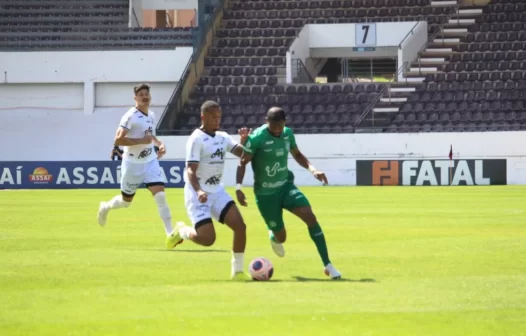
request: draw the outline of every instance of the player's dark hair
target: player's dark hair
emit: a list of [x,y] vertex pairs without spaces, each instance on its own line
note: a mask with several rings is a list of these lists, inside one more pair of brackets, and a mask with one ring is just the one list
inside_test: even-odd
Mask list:
[[266,119],[271,122],[276,122],[285,121],[286,119],[286,114],[284,110],[280,107],[272,107],[268,110]]
[[148,84],[142,83],[144,84],[140,84],[134,87],[134,94],[137,95],[139,91],[144,90],[148,90],[146,91],[150,92],[150,86]]
[[211,110],[220,109],[220,105],[217,102],[209,100],[210,101],[206,101],[201,105],[200,112],[203,113],[209,112]]

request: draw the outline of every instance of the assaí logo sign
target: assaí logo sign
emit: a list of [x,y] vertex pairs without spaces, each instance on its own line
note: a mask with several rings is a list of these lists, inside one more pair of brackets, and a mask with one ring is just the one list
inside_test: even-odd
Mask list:
[[[50,189],[55,188],[59,189],[76,188],[118,188],[120,183],[121,173],[120,162],[112,161],[88,161],[86,162],[0,162],[0,188],[5,189]],[[184,185],[182,174],[184,167],[184,161],[162,161],[160,162],[164,179],[169,187],[181,187]]]

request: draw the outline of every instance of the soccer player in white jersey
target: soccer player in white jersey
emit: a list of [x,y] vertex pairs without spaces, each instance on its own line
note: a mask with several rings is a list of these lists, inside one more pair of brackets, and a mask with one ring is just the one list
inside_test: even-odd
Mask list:
[[[239,145],[225,132],[219,130],[221,115],[221,108],[216,102],[206,101],[201,107],[201,115],[202,125],[191,134],[186,145],[186,168],[184,174],[185,184],[184,191],[186,208],[193,227],[182,225],[177,226],[178,231],[174,240],[181,238],[203,246],[211,246],[215,241],[216,235],[213,223],[213,219],[225,224],[233,230],[232,266],[231,275],[234,280],[244,280],[249,278],[243,271],[244,263],[244,253],[246,242],[246,226],[240,213],[235,203],[231,197],[225,190],[222,184],[225,158],[228,151],[240,158],[243,153],[243,146]],[[239,130],[242,143],[247,139],[250,130],[244,128]]]
[[[159,214],[164,224],[166,233],[166,248],[172,248],[182,241],[172,234],[173,233],[171,212],[168,206],[164,189],[164,177],[158,159],[162,157],[166,151],[164,144],[155,137],[155,115],[149,108],[151,100],[150,88],[146,83],[134,87],[135,100],[136,104],[124,114],[120,122],[115,138],[115,146],[124,146],[121,168],[121,194],[117,195],[107,202],[101,202],[98,213],[98,222],[103,227],[106,223],[109,210],[129,207],[139,186],[144,183],[152,194],[158,207]],[[154,145],[159,147],[158,153],[155,152]]]

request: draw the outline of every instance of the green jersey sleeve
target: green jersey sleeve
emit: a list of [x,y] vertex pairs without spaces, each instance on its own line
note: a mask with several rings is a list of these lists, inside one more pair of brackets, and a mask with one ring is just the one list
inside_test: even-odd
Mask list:
[[254,155],[256,152],[259,146],[260,141],[259,140],[259,136],[258,138],[257,134],[253,134],[249,135],[246,142],[244,146],[244,150],[248,153]]
[[293,149],[298,147],[296,141],[295,136],[293,132],[289,127],[287,130],[288,136],[289,134],[290,145],[290,149]]

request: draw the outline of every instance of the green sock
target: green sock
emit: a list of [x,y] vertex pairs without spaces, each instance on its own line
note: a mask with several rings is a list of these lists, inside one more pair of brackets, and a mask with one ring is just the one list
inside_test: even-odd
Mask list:
[[313,227],[309,227],[309,233],[311,238],[315,244],[317,248],[319,254],[323,262],[324,266],[325,266],[330,263],[331,263],[328,255],[328,251],[324,235],[322,230],[319,224],[317,222]]
[[269,236],[270,240],[276,243],[278,243],[275,238],[274,233],[271,231],[270,230]]

